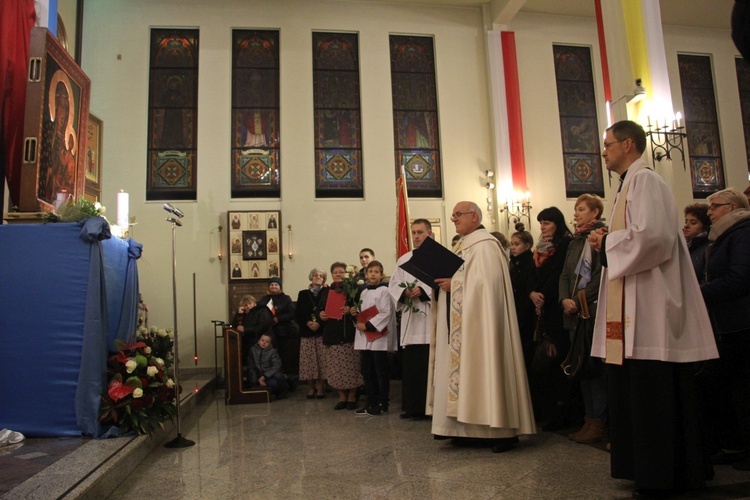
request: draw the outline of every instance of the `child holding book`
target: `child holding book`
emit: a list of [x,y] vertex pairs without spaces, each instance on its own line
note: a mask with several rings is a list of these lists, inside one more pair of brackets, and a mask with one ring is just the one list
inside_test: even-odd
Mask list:
[[395,312],[387,283],[382,283],[383,275],[383,265],[378,261],[372,261],[367,266],[365,273],[366,285],[360,293],[361,304],[356,317],[357,332],[355,338],[354,349],[360,351],[360,359],[367,397],[367,404],[355,412],[359,416],[378,416],[388,412],[389,396],[388,351],[393,349],[396,330]]

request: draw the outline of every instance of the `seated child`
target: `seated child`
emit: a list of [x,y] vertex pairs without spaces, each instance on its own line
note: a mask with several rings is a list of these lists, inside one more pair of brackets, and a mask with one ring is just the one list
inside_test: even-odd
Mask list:
[[288,385],[282,370],[282,366],[280,358],[276,349],[272,347],[272,336],[268,333],[264,333],[260,337],[257,343],[251,347],[248,359],[248,363],[250,374],[250,381],[252,385],[256,384],[264,387],[268,387],[271,393],[279,399],[285,397],[288,391]]

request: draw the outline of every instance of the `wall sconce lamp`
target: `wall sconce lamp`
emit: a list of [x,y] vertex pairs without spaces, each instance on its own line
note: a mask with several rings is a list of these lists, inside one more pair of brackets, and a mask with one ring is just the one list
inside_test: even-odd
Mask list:
[[288,248],[288,257],[290,260],[293,259],[294,252],[293,249],[292,230],[292,226],[290,223],[287,227],[288,231],[288,244],[287,242]]
[[507,221],[509,226],[512,218],[514,224],[521,222],[525,217],[527,220],[527,229],[531,224],[531,218],[530,211],[532,207],[530,203],[530,194],[528,191],[524,194],[514,193],[513,199],[506,200],[504,208],[499,209],[501,213],[505,212]]
[[494,179],[494,172],[490,170],[485,170],[485,187],[487,190],[486,203],[487,201],[487,213],[492,214],[493,212],[493,202],[492,191],[495,187],[495,183],[491,181]]
[[650,140],[651,146],[651,154],[653,162],[660,161],[665,158],[671,160],[673,150],[679,151],[683,162],[683,168],[686,168],[684,157],[684,138],[688,136],[684,131],[684,126],[681,125],[682,114],[678,112],[672,120],[670,125],[669,120],[665,119],[660,127],[658,119],[652,127],[650,116],[648,118],[648,127],[646,133]]
[[222,234],[223,226],[219,224],[218,229],[218,236],[217,257],[220,262],[223,258],[222,251]]

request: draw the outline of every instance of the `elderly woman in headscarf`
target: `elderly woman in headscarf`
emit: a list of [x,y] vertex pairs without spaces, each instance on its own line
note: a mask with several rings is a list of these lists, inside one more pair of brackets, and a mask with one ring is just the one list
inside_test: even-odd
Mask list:
[[715,389],[718,393],[719,406],[713,413],[718,421],[720,451],[711,457],[714,464],[732,463],[736,469],[750,470],[750,384],[750,297],[750,212],[747,198],[740,191],[730,188],[712,194],[707,200],[709,204],[708,214],[712,223],[708,238],[710,243],[705,264],[705,282],[700,286],[713,325],[720,357],[717,364]]
[[307,399],[321,399],[325,397],[324,386],[326,376],[324,366],[325,349],[323,342],[320,314],[325,308],[322,291],[327,279],[327,272],[320,268],[313,268],[309,274],[310,286],[299,292],[296,304],[295,313],[301,336],[300,347],[299,376],[301,380],[306,380],[308,387]]
[[282,369],[289,379],[290,390],[294,390],[296,386],[295,378],[298,372],[298,356],[294,343],[296,336],[296,328],[292,323],[295,317],[295,311],[294,304],[290,296],[284,293],[282,289],[282,280],[275,276],[268,281],[268,294],[261,297],[258,302],[258,306],[267,306],[273,314],[273,324],[272,328],[275,345],[282,362]]

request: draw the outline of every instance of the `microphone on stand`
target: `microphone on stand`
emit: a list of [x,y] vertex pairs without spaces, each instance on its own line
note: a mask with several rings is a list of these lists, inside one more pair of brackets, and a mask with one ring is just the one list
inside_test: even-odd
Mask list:
[[179,218],[183,218],[184,217],[184,213],[179,209],[173,206],[169,203],[165,203],[163,206],[164,210],[174,215]]
[[173,217],[167,217],[165,220],[176,225],[176,226],[181,227],[182,225],[182,223],[177,219]]

